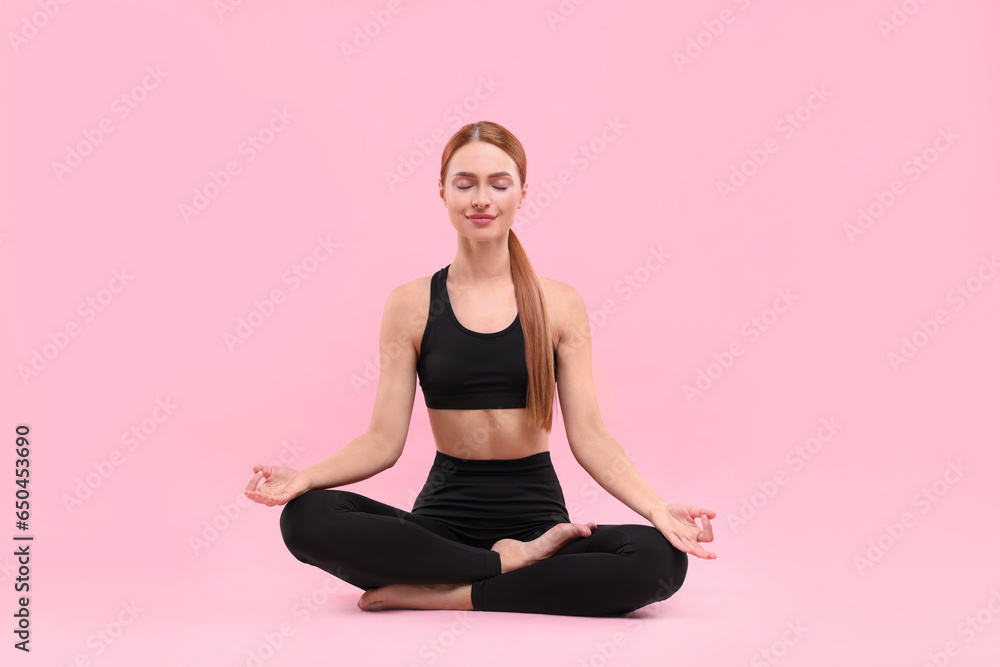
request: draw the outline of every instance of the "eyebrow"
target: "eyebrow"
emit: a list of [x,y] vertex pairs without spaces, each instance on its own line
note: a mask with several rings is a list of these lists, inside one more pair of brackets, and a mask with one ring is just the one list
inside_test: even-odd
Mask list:
[[[453,173],[453,177],[476,177],[476,174],[469,172],[461,171]],[[513,177],[510,173],[505,171],[489,174],[488,178],[492,178],[504,176],[509,177]]]

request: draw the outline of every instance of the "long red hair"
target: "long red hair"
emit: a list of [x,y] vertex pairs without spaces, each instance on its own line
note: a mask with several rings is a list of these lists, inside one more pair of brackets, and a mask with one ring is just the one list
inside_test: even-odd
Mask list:
[[[537,276],[523,247],[512,229],[508,233],[508,248],[518,310],[525,341],[525,354],[529,377],[527,397],[528,420],[537,427],[551,432],[555,389],[555,367],[550,326],[544,298]],[[518,171],[521,188],[526,181],[526,156],[520,141],[502,125],[488,121],[466,124],[452,136],[444,148],[441,163],[441,182],[445,182],[448,163],[456,150],[473,141],[483,141],[499,147],[513,159]]]

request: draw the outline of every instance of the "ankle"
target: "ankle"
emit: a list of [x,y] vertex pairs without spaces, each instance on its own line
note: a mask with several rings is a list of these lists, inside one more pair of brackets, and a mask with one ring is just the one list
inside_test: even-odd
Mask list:
[[523,551],[523,543],[508,538],[504,538],[495,543],[491,549],[500,555],[501,573],[505,573],[523,567],[526,563],[524,562],[525,558]]

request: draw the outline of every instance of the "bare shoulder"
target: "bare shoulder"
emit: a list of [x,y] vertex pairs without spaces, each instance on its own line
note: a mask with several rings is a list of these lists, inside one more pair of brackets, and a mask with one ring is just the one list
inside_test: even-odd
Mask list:
[[397,322],[400,327],[404,328],[415,350],[419,353],[419,343],[422,338],[430,307],[430,286],[433,275],[418,277],[398,285],[390,291],[386,301],[386,314]]
[[539,280],[545,300],[555,343],[557,347],[564,334],[579,320],[581,313],[585,313],[585,306],[583,298],[577,289],[567,283],[555,279],[539,276]]
[[389,293],[406,302],[411,302],[416,298],[422,297],[425,302],[429,303],[429,297],[430,283],[432,275],[418,277],[398,285]]
[[580,297],[579,292],[573,287],[567,283],[551,278],[539,276],[539,281],[544,293],[546,300],[551,300],[551,305],[564,305],[567,301],[572,301]]

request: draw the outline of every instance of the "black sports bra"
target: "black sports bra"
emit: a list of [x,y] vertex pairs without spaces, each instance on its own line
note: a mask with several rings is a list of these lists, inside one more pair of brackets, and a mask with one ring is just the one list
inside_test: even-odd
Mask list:
[[433,409],[495,409],[527,407],[528,370],[525,356],[524,337],[519,312],[513,322],[501,331],[489,333],[472,332],[459,323],[452,310],[446,284],[449,265],[434,274],[431,281],[429,314],[422,338],[416,367],[426,406]]

